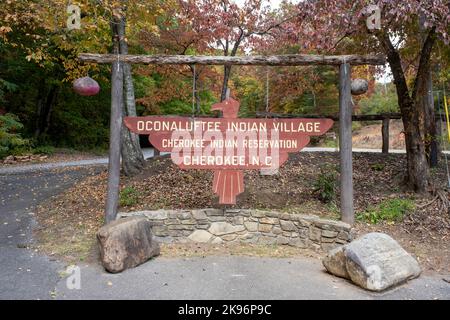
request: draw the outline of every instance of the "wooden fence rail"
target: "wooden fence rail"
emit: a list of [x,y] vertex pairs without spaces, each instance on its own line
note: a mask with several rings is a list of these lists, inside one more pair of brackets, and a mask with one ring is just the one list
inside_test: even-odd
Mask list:
[[[382,153],[388,154],[389,150],[389,125],[391,119],[401,119],[401,113],[382,113],[384,114],[366,115],[351,115],[352,121],[382,121],[381,136],[382,134]],[[311,115],[289,114],[285,114],[265,112],[257,112],[256,115],[259,118],[323,118],[327,118],[331,119],[335,121],[339,121],[339,115]],[[446,114],[436,114],[435,118],[437,122],[446,121]]]

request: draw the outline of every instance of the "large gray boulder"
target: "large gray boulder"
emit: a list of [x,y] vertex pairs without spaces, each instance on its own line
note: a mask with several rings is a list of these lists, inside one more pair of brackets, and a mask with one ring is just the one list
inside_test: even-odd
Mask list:
[[98,231],[97,236],[99,244],[102,264],[107,271],[114,273],[120,272],[126,269],[134,267],[145,262],[151,258],[160,254],[160,248],[158,243],[153,239],[151,230],[152,224],[144,217],[127,217],[112,222],[104,226]]
[[418,262],[393,239],[388,235],[381,233],[369,233],[350,243],[332,250],[328,254],[324,259],[323,263],[327,271],[335,275],[349,279],[356,284],[366,289],[373,291],[381,291],[419,276],[421,272]]
[[348,279],[350,278],[346,268],[346,262],[345,255],[344,246],[340,246],[330,250],[325,258],[324,257],[323,263],[327,270],[327,271],[336,276]]

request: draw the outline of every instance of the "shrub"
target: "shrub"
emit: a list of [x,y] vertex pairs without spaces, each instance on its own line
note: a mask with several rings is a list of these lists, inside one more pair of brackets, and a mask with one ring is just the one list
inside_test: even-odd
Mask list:
[[55,148],[52,146],[46,145],[42,145],[33,148],[33,152],[34,154],[38,154],[53,155],[55,151]]
[[22,123],[21,123],[16,115],[9,113],[4,115],[0,115],[0,159],[12,154],[20,154],[25,152],[29,150],[29,140],[22,138],[19,132],[23,127]]
[[120,193],[120,197],[119,202],[122,207],[135,205],[138,201],[138,192],[132,187],[125,187]]
[[313,186],[313,192],[317,194],[319,199],[320,200],[325,203],[333,202],[336,198],[337,184],[337,170],[335,166],[325,165],[320,167],[320,172]]
[[410,199],[390,199],[385,201],[384,201],[377,206],[369,208],[364,212],[357,215],[357,219],[361,221],[365,221],[374,224],[376,224],[382,221],[392,222],[401,221],[404,215],[411,211],[415,208],[414,202]]
[[328,148],[336,148],[337,146],[337,140],[331,139],[326,139],[324,143],[323,142],[323,147]]
[[380,83],[375,85],[375,91],[372,95],[368,96],[367,95],[362,98],[359,103],[361,110],[362,114],[374,114],[395,112],[399,112],[398,102],[395,85],[392,82],[385,85]]

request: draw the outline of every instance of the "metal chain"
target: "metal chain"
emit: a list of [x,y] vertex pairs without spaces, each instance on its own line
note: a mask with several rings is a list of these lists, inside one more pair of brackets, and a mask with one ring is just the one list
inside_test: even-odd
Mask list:
[[192,94],[192,116],[195,117],[195,107],[196,99],[195,101],[196,85],[196,66],[194,63],[193,68],[193,77]]
[[269,111],[269,68],[267,68],[266,71],[266,118]]
[[346,59],[346,58],[344,55],[343,59],[344,69],[344,74],[347,75]]
[[191,119],[192,125],[192,131],[194,134],[195,128],[195,104],[196,82],[196,66],[194,63],[192,66],[193,75],[192,90],[192,115]]

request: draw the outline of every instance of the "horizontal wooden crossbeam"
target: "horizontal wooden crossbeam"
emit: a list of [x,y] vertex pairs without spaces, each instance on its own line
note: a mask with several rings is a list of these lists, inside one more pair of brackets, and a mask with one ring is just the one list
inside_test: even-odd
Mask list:
[[323,65],[339,65],[346,63],[353,65],[384,65],[387,59],[382,55],[332,55],[328,56],[322,55],[310,55],[300,54],[282,55],[260,56],[199,56],[177,55],[123,55],[82,53],[78,57],[80,61],[101,64],[110,64],[119,60],[131,64],[150,64],[163,65],[168,64],[177,65],[185,64],[189,65],[193,64],[206,65],[256,65],[279,66]]

